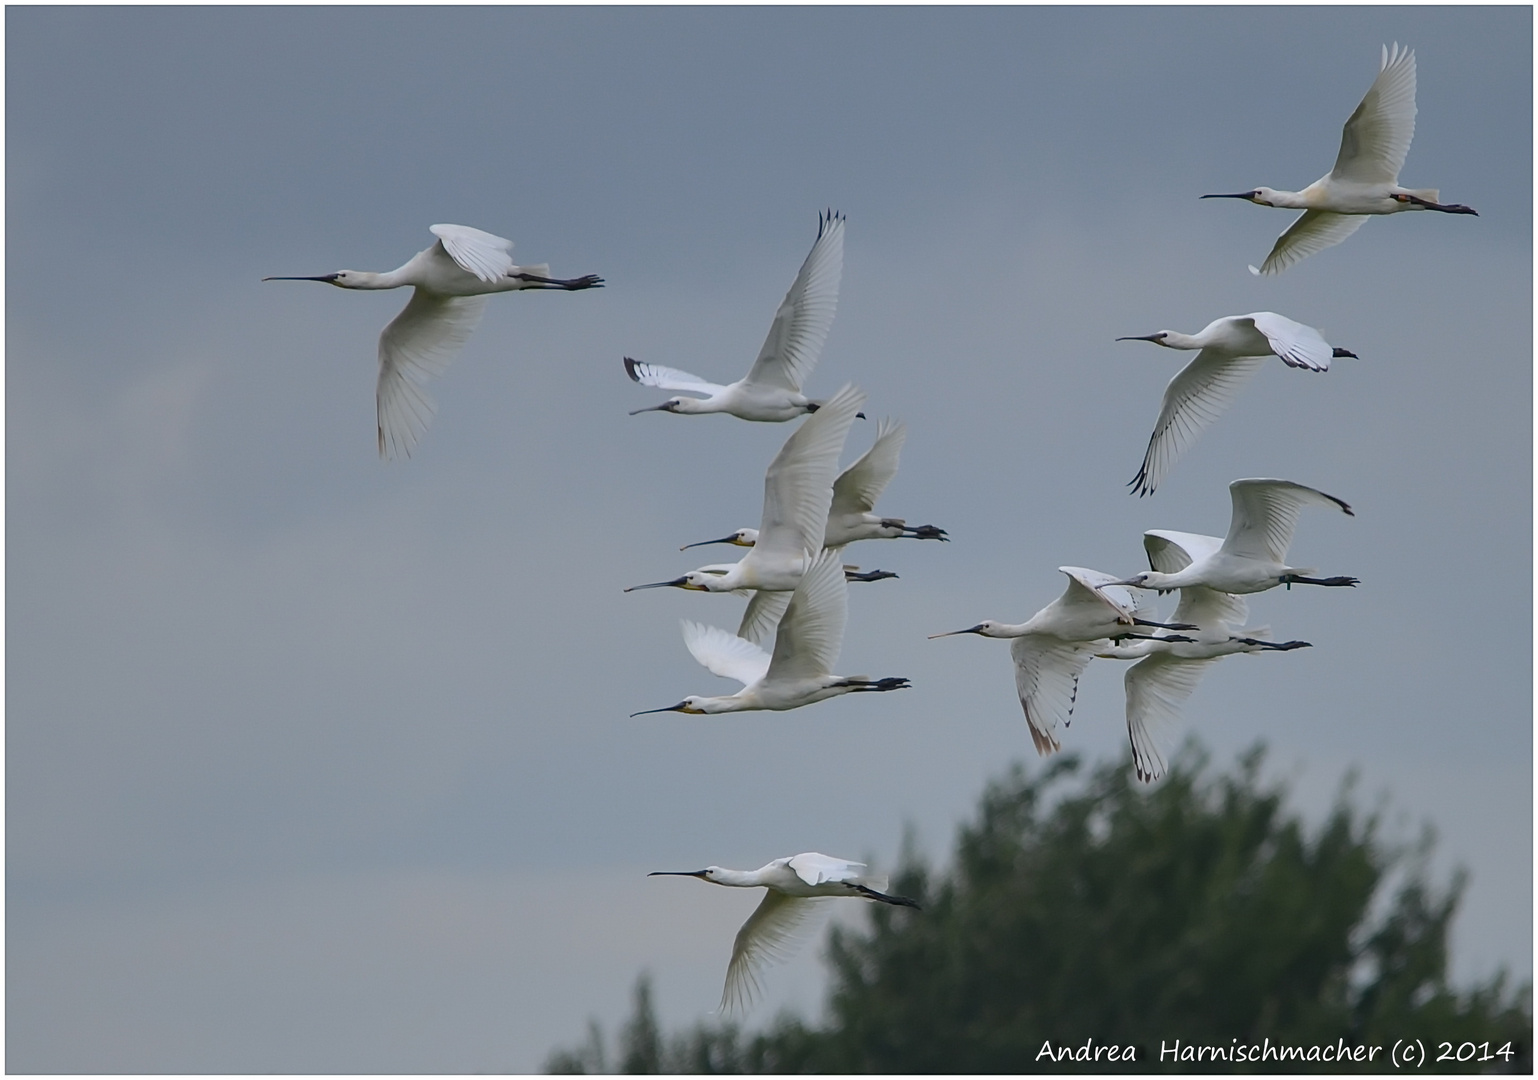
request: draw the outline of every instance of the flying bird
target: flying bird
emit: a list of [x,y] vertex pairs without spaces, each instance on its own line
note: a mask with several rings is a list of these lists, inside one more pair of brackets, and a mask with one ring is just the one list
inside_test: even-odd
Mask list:
[[786,711],[849,693],[893,691],[909,687],[906,677],[875,678],[831,674],[839,653],[847,617],[847,587],[837,551],[824,550],[815,557],[797,585],[777,629],[772,654],[751,641],[718,628],[687,621],[682,622],[685,644],[695,659],[714,674],[745,684],[736,694],[721,696],[690,696],[674,706],[637,712],[631,716],[671,711],[693,714],[714,714],[758,710]]
[[[874,514],[874,505],[897,471],[900,451],[906,437],[906,426],[899,421],[884,419],[878,425],[876,440],[870,449],[841,473],[833,483],[832,497],[822,546],[840,548],[859,540],[909,538],[948,541],[947,531],[932,525],[907,526],[904,519],[881,517]],[[717,543],[755,547],[759,531],[749,528],[741,528],[722,538],[684,545],[680,550]]]
[[1416,111],[1416,74],[1414,53],[1395,44],[1392,51],[1385,45],[1377,78],[1344,127],[1340,149],[1332,171],[1297,193],[1261,187],[1238,193],[1205,195],[1201,198],[1238,198],[1269,206],[1305,211],[1281,236],[1260,268],[1250,267],[1252,274],[1276,274],[1306,257],[1345,240],[1362,225],[1367,215],[1384,215],[1416,210],[1431,210],[1454,214],[1476,215],[1476,211],[1462,204],[1441,204],[1438,190],[1400,188],[1398,178],[1414,134]]
[[625,591],[668,586],[697,591],[731,592],[743,589],[790,591],[798,585],[809,555],[822,549],[838,458],[850,427],[866,395],[855,387],[845,385],[790,436],[770,464],[764,482],[764,507],[757,542],[738,564],[711,564],[672,580],[631,587]]
[[1194,553],[1191,561],[1176,572],[1145,571],[1110,583],[1119,586],[1166,591],[1200,585],[1223,593],[1246,594],[1268,590],[1279,585],[1306,584],[1333,587],[1353,587],[1360,582],[1356,577],[1314,577],[1315,570],[1290,566],[1285,561],[1300,511],[1307,506],[1333,507],[1352,517],[1355,511],[1343,500],[1297,483],[1276,479],[1239,479],[1230,484],[1232,515],[1228,534],[1215,550],[1205,547]]
[[413,295],[401,312],[386,327],[379,338],[379,374],[376,395],[378,448],[381,457],[409,456],[436,409],[423,387],[429,377],[442,374],[482,319],[487,294],[528,289],[580,290],[603,286],[603,279],[592,274],[572,279],[552,279],[547,265],[516,266],[511,260],[512,241],[471,227],[439,223],[429,228],[438,240],[397,269],[383,273],[348,270],[313,276],[272,276],[262,280],[315,280],[347,289],[376,290],[415,286]]
[[1198,355],[1169,382],[1139,473],[1128,484],[1140,495],[1152,494],[1181,453],[1232,403],[1242,385],[1273,355],[1290,367],[1319,372],[1328,370],[1332,358],[1357,357],[1354,352],[1329,345],[1317,330],[1271,311],[1216,319],[1194,336],[1167,330],[1148,335],[1121,337],[1116,340],[1144,340],[1177,350],[1199,350]]
[[731,870],[715,866],[692,872],[654,872],[647,876],[689,876],[727,887],[766,888],[766,895],[736,935],[720,1006],[723,1013],[750,1006],[759,991],[759,975],[768,963],[784,957],[818,906],[810,901],[831,897],[855,897],[919,910],[920,904],[909,898],[887,894],[887,877],[866,874],[867,865],[810,852],[772,861],[756,871]]
[[1137,632],[1137,627],[1155,627],[1171,630],[1195,629],[1192,625],[1178,622],[1164,623],[1142,618],[1139,598],[1104,572],[1067,566],[1057,568],[1070,578],[1065,593],[1022,624],[1007,624],[989,620],[964,630],[932,635],[930,639],[969,633],[994,638],[1011,638],[1017,690],[1036,750],[1044,756],[1060,750],[1056,728],[1070,724],[1079,680],[1092,655],[1105,648],[1106,640],[1148,636]]
[[[1158,631],[1148,638],[1114,645],[1093,654],[1101,658],[1137,660],[1124,675],[1126,721],[1136,773],[1143,783],[1159,779],[1168,771],[1164,751],[1169,733],[1179,720],[1180,710],[1212,663],[1227,655],[1273,651],[1290,651],[1311,646],[1305,641],[1272,642],[1265,627],[1234,630],[1247,617],[1247,605],[1241,597],[1199,586],[1182,587],[1173,619],[1195,627],[1178,637]],[[1163,530],[1150,530],[1143,538],[1152,569],[1172,574],[1221,549],[1222,538]]]
[[625,370],[632,380],[643,385],[704,395],[700,397],[675,396],[658,405],[632,411],[631,416],[645,411],[663,411],[681,414],[726,413],[750,421],[781,422],[818,410],[820,404],[802,395],[802,386],[815,367],[835,314],[842,268],[844,216],[831,211],[819,217],[819,235],[775,316],[764,345],[747,376],[725,387],[684,371],[624,358]]

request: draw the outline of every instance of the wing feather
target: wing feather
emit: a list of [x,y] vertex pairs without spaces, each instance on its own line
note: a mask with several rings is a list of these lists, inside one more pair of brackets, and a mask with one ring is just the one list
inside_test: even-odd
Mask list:
[[401,312],[384,328],[379,340],[379,373],[376,394],[376,408],[379,454],[386,458],[409,455],[430,422],[436,408],[423,387],[429,377],[442,374],[455,354],[470,337],[483,315],[487,296],[450,297],[417,289]]
[[819,235],[776,314],[761,351],[744,382],[772,386],[798,393],[815,366],[833,321],[837,303],[843,261],[844,216],[831,212],[819,219]]
[[1141,494],[1152,494],[1178,458],[1218,416],[1230,406],[1241,388],[1265,363],[1265,357],[1231,357],[1213,350],[1203,350],[1169,382],[1164,394],[1160,413],[1149,440],[1142,466],[1130,485]]
[[760,645],[772,638],[790,602],[792,592],[755,590],[749,600],[737,632],[738,637]]
[[814,852],[806,852],[792,857],[787,864],[807,885],[813,886],[826,882],[864,881],[864,875],[860,872],[866,869],[866,864],[841,859]]
[[762,679],[770,663],[769,655],[758,645],[719,628],[685,620],[681,622],[685,644],[696,660],[714,674],[737,681],[745,686],[754,684]]
[[1141,781],[1150,782],[1163,776],[1168,769],[1163,750],[1170,731],[1180,719],[1180,708],[1193,692],[1213,659],[1190,660],[1177,658],[1166,652],[1157,652],[1129,667],[1124,678],[1127,726],[1137,775]]
[[430,231],[438,238],[444,250],[454,262],[467,272],[486,282],[498,281],[514,269],[511,253],[513,242],[472,227],[449,224],[438,224],[430,227]]
[[754,550],[770,557],[787,558],[822,549],[838,460],[852,422],[866,398],[863,392],[848,384],[809,417],[787,440],[766,471],[763,516]]
[[1240,479],[1231,483],[1232,515],[1228,534],[1224,541],[1223,550],[1232,554],[1284,563],[1301,508],[1312,505],[1337,508],[1354,517],[1354,512],[1343,500],[1297,483],[1275,479]]
[[721,385],[712,383],[690,373],[670,367],[636,361],[629,357],[624,357],[624,366],[631,379],[639,384],[667,389],[694,392],[712,396],[725,388]]
[[729,964],[720,1007],[723,1013],[749,1007],[761,991],[759,976],[764,968],[774,962],[785,959],[812,929],[811,917],[822,909],[818,898],[794,898],[769,888],[763,899],[738,932]]
[[883,418],[878,424],[876,440],[869,450],[840,474],[834,482],[832,505],[829,515],[869,513],[898,470],[900,452],[906,437],[906,427],[902,422]]
[[1278,239],[1257,273],[1270,275],[1279,273],[1307,257],[1345,240],[1365,223],[1367,215],[1345,214],[1310,209],[1301,214]]
[[830,674],[837,660],[847,619],[847,587],[839,549],[823,549],[810,564],[793,593],[777,632],[767,678],[791,680],[816,678]]
[[1369,90],[1344,126],[1339,154],[1331,174],[1332,178],[1355,183],[1396,184],[1414,135],[1416,115],[1416,73],[1414,53],[1395,44],[1392,52],[1384,46],[1380,71]]
[[1333,354],[1333,349],[1318,330],[1272,312],[1259,312],[1248,316],[1257,330],[1265,336],[1277,356],[1290,367],[1303,368],[1316,372],[1328,370]]
[[1061,749],[1056,733],[1060,724],[1065,728],[1071,720],[1080,676],[1098,647],[1096,642],[1063,642],[1053,638],[1033,634],[1012,639],[1011,652],[1015,665],[1017,690],[1036,749],[1044,757]]

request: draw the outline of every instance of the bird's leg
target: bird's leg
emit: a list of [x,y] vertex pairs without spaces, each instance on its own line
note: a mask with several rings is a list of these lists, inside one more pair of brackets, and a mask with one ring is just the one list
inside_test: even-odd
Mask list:
[[1292,574],[1282,574],[1278,582],[1285,585],[1290,589],[1290,585],[1294,583],[1331,587],[1355,587],[1359,582],[1358,578],[1346,576],[1338,576],[1326,578],[1313,578]]
[[1478,216],[1478,212],[1471,207],[1461,204],[1441,204],[1412,195],[1406,194],[1393,196],[1401,201],[1420,206],[1424,208],[1446,213]]
[[[1180,634],[1171,634],[1162,636],[1130,633],[1115,636],[1110,640],[1118,642],[1128,639],[1184,643],[1194,643],[1196,639]],[[1183,627],[1193,629],[1196,627]]]
[[932,525],[925,525],[914,527],[910,527],[903,525],[904,535],[908,537],[922,540],[929,539],[948,542],[948,536],[945,530]]
[[848,883],[852,889],[856,890],[861,895],[880,902],[896,906],[910,907],[916,910],[922,910],[920,904],[910,898],[882,893],[866,886],[854,883]]
[[518,280],[534,283],[531,288],[559,289],[574,291],[603,286],[605,280],[596,275],[587,275],[572,279],[557,279],[522,272],[509,275]]
[[888,677],[877,680],[848,680],[841,684],[850,687],[852,692],[882,692],[910,688],[909,680],[904,677]]
[[1196,630],[1201,628],[1195,624],[1181,623],[1167,623],[1147,620],[1135,617],[1132,620],[1135,625],[1156,627],[1173,630]]
[[1244,644],[1265,649],[1277,651],[1289,651],[1312,646],[1309,642],[1298,640],[1278,643],[1252,638],[1240,637],[1235,639]]
[[899,576],[894,572],[879,570],[875,570],[867,572],[857,572],[852,568],[845,567],[845,581],[858,582],[872,582],[889,578],[896,578]]

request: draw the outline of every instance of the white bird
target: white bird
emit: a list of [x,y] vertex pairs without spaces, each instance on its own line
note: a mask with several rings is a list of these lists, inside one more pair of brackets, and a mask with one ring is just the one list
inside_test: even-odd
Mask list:
[[[1167,770],[1164,748],[1170,731],[1179,719],[1181,705],[1190,697],[1209,665],[1225,655],[1271,651],[1289,651],[1311,646],[1305,641],[1272,642],[1265,627],[1233,630],[1246,619],[1247,605],[1241,597],[1199,586],[1182,587],[1173,619],[1196,627],[1177,637],[1157,632],[1147,639],[1110,646],[1093,654],[1101,658],[1139,660],[1124,674],[1126,721],[1137,777],[1145,783],[1161,778]],[[1222,538],[1162,530],[1151,530],[1143,538],[1152,569],[1172,574],[1220,550]]]
[[1379,75],[1344,127],[1340,149],[1333,170],[1298,193],[1261,187],[1240,193],[1205,195],[1201,198],[1238,198],[1269,206],[1305,211],[1279,238],[1260,269],[1250,266],[1251,273],[1276,274],[1306,257],[1345,240],[1361,226],[1367,215],[1385,215],[1418,209],[1473,216],[1478,212],[1462,204],[1441,204],[1438,190],[1400,188],[1398,178],[1414,134],[1416,111],[1416,74],[1414,53],[1395,44],[1392,52],[1384,46]]
[[1089,569],[1066,566],[1057,568],[1070,578],[1065,593],[1022,624],[1007,624],[989,620],[964,630],[932,635],[930,639],[969,633],[994,638],[1011,638],[1018,693],[1037,752],[1044,756],[1061,749],[1056,733],[1060,722],[1065,728],[1071,721],[1079,679],[1092,656],[1105,647],[1104,640],[1147,636],[1136,633],[1136,627],[1159,627],[1170,631],[1194,628],[1180,622],[1164,623],[1142,618],[1139,597],[1114,581],[1113,575]]
[[841,676],[830,673],[837,660],[847,618],[847,587],[837,552],[826,550],[817,555],[801,578],[778,625],[772,655],[753,642],[715,627],[684,621],[682,625],[686,646],[697,661],[715,674],[744,684],[743,689],[729,696],[689,696],[675,706],[638,712],[632,715],[672,711],[694,714],[714,714],[758,710],[786,711],[853,692],[882,692],[908,688],[908,679],[897,676],[873,680],[866,676]]
[[643,385],[706,395],[702,398],[674,396],[661,404],[631,412],[664,411],[681,414],[726,413],[751,421],[782,422],[818,409],[820,404],[805,397],[800,390],[817,362],[834,317],[842,271],[844,216],[830,211],[819,217],[819,235],[775,316],[764,345],[746,377],[725,387],[681,370],[624,358],[625,369],[632,380]]
[[850,427],[866,395],[855,387],[846,385],[791,434],[768,468],[764,484],[764,503],[758,541],[738,564],[711,564],[672,580],[631,587],[624,591],[668,586],[708,592],[731,592],[743,589],[786,591],[795,589],[807,564],[808,553],[821,551],[838,459]]
[[465,344],[483,316],[487,294],[528,289],[559,289],[573,291],[602,286],[603,279],[592,274],[573,279],[551,279],[547,265],[516,266],[511,260],[512,241],[471,227],[439,223],[429,229],[439,239],[397,269],[383,273],[348,270],[316,276],[273,276],[262,280],[308,280],[325,282],[345,289],[378,290],[412,286],[416,288],[406,307],[386,326],[379,339],[379,373],[376,396],[378,446],[381,457],[409,456],[436,409],[422,387],[430,376],[441,375],[456,352]]
[[1328,370],[1332,358],[1357,357],[1352,351],[1331,346],[1316,329],[1269,311],[1216,319],[1194,336],[1168,330],[1149,335],[1121,337],[1116,340],[1146,340],[1174,350],[1201,350],[1196,357],[1169,382],[1140,470],[1129,485],[1141,495],[1151,494],[1186,448],[1232,403],[1240,388],[1273,354],[1290,367],[1319,372]]
[[831,897],[852,897],[917,909],[921,906],[910,898],[887,894],[887,877],[864,873],[867,865],[810,852],[772,861],[756,871],[731,870],[715,866],[692,872],[654,872],[647,876],[689,876],[728,887],[767,889],[766,895],[736,935],[719,1010],[725,1012],[749,1006],[759,990],[759,974],[767,964],[786,955],[811,914],[820,906],[810,901]]
[[[884,419],[879,422],[875,441],[870,449],[841,473],[833,483],[832,498],[823,540],[823,547],[840,548],[859,540],[907,538],[948,541],[947,531],[931,525],[908,527],[904,519],[880,517],[873,513],[874,505],[897,472],[900,451],[906,437],[906,427],[899,421]],[[758,530],[742,527],[726,537],[684,545],[680,550],[717,543],[751,547],[757,543]]]
[[1354,577],[1313,578],[1314,570],[1289,566],[1285,561],[1300,511],[1308,505],[1333,507],[1352,517],[1355,512],[1343,500],[1297,483],[1276,479],[1240,479],[1231,483],[1232,516],[1228,533],[1217,550],[1206,550],[1177,572],[1144,571],[1113,584],[1164,591],[1199,585],[1225,593],[1250,594],[1293,583],[1337,587],[1353,587],[1360,582]]

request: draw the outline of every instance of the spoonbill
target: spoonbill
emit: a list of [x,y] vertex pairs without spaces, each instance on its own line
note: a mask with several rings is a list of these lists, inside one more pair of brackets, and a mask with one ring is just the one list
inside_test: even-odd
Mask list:
[[[823,547],[840,548],[859,540],[909,538],[948,541],[946,531],[932,525],[908,527],[904,519],[879,517],[873,513],[874,505],[897,472],[900,451],[906,437],[906,426],[900,421],[885,419],[879,422],[875,441],[870,449],[841,473],[833,483],[833,493],[823,541]],[[742,528],[723,538],[684,545],[680,550],[719,543],[748,547],[756,545],[758,530]]]
[[[1234,631],[1231,626],[1245,621],[1248,606],[1241,597],[1200,586],[1183,587],[1173,619],[1196,626],[1179,640],[1159,632],[1148,638],[1114,645],[1093,654],[1101,658],[1138,660],[1124,674],[1127,726],[1137,777],[1147,783],[1162,777],[1168,769],[1163,750],[1169,730],[1179,721],[1180,710],[1212,663],[1227,655],[1273,651],[1290,651],[1311,646],[1305,641],[1272,642],[1263,627]],[[1152,568],[1172,574],[1220,550],[1222,538],[1162,530],[1145,532],[1144,543]]]
[[1319,372],[1328,370],[1332,358],[1357,357],[1352,351],[1331,346],[1316,329],[1269,311],[1216,319],[1194,336],[1167,330],[1148,335],[1121,337],[1116,340],[1144,340],[1177,350],[1199,350],[1198,355],[1169,382],[1140,470],[1128,485],[1141,495],[1152,494],[1179,456],[1233,400],[1241,386],[1263,366],[1267,357],[1274,355],[1290,367]]
[[643,385],[705,395],[701,398],[676,396],[660,404],[630,412],[662,411],[680,414],[726,413],[750,421],[781,422],[818,410],[819,404],[802,395],[801,388],[816,364],[834,317],[842,271],[844,216],[830,211],[820,216],[818,237],[778,310],[762,349],[747,376],[725,387],[677,369],[624,358],[625,370],[632,380]]
[[1394,44],[1392,52],[1384,45],[1378,77],[1344,126],[1339,154],[1331,171],[1298,193],[1261,187],[1238,193],[1205,195],[1201,198],[1238,198],[1261,205],[1305,211],[1278,239],[1260,269],[1249,267],[1254,274],[1276,274],[1306,257],[1345,240],[1362,225],[1367,215],[1384,215],[1417,210],[1431,210],[1453,214],[1478,215],[1474,209],[1461,204],[1441,204],[1438,190],[1400,188],[1398,178],[1414,134],[1416,111],[1416,73],[1414,52]]
[[380,367],[376,395],[378,446],[381,457],[409,456],[430,421],[436,408],[422,387],[430,376],[440,375],[482,319],[487,294],[528,289],[581,290],[603,286],[603,279],[592,274],[572,279],[552,279],[547,265],[517,266],[511,261],[512,242],[476,228],[452,224],[435,224],[429,229],[438,239],[399,268],[384,273],[348,270],[313,276],[271,276],[262,280],[304,280],[325,282],[344,289],[376,290],[415,286],[414,294],[403,309],[386,327],[379,338]]
[[837,462],[849,429],[866,395],[848,384],[804,422],[787,440],[766,471],[764,502],[758,541],[739,563],[707,565],[673,580],[631,587],[624,591],[668,586],[700,591],[729,592],[744,589],[787,591],[795,588],[807,563],[807,553],[822,550]]
[[831,897],[854,897],[918,910],[921,906],[910,898],[887,894],[887,877],[867,874],[865,864],[809,852],[775,860],[754,871],[731,870],[715,866],[689,872],[653,872],[647,876],[689,876],[727,887],[766,889],[766,895],[736,935],[719,1010],[725,1012],[750,1006],[760,989],[758,975],[767,964],[786,955],[790,946],[818,906],[810,901]]
[[1057,568],[1070,579],[1065,593],[1022,624],[1007,624],[989,620],[964,630],[932,635],[931,639],[970,633],[993,638],[1010,638],[1018,693],[1037,752],[1044,756],[1061,749],[1055,732],[1060,722],[1065,728],[1070,723],[1080,677],[1092,656],[1105,647],[1104,640],[1147,636],[1135,633],[1135,627],[1157,627],[1169,630],[1195,629],[1193,625],[1179,622],[1163,623],[1142,618],[1139,598],[1110,575],[1091,569],[1065,566]]
[[1354,587],[1360,580],[1354,577],[1313,578],[1314,570],[1289,566],[1285,561],[1300,511],[1307,506],[1336,507],[1350,517],[1355,513],[1344,500],[1287,480],[1254,478],[1231,482],[1232,517],[1228,533],[1216,550],[1200,547],[1187,565],[1175,572],[1145,571],[1110,584],[1163,591],[1201,585],[1224,593],[1245,594],[1260,592],[1282,585],[1307,584],[1334,587]]
[[681,623],[686,646],[697,661],[713,673],[745,684],[736,694],[724,696],[689,696],[675,706],[638,712],[631,716],[671,711],[693,714],[715,714],[756,710],[787,711],[848,693],[893,691],[909,687],[909,681],[903,677],[874,678],[830,674],[838,656],[847,617],[847,588],[837,551],[824,550],[811,561],[793,593],[776,632],[772,655],[755,643],[718,628],[687,621]]

